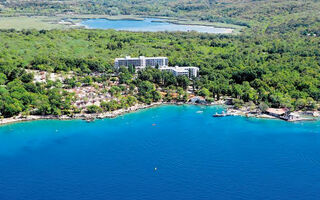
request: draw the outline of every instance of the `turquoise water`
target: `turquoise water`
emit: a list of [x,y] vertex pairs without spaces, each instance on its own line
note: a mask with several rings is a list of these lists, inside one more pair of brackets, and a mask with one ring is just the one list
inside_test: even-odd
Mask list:
[[42,121],[19,123],[0,127],[0,200],[68,200],[73,199],[82,200],[113,199],[152,199],[156,200],[179,199],[212,199],[225,200],[236,199],[257,200],[270,199],[285,200],[289,199],[310,200],[320,199],[320,122],[291,123],[275,120],[250,119],[241,117],[212,118],[212,114],[223,109],[219,107],[178,106],[162,106],[129,114],[113,119],[106,119],[88,123],[79,120],[71,121]]
[[119,20],[97,19],[90,19],[82,21],[81,24],[88,28],[101,29],[111,29],[128,31],[141,32],[148,32],[171,31],[183,31],[181,32],[194,31],[204,33],[231,33],[232,29],[224,28],[217,28],[208,26],[192,25],[182,25],[174,24],[162,21],[159,19],[147,18],[143,20]]

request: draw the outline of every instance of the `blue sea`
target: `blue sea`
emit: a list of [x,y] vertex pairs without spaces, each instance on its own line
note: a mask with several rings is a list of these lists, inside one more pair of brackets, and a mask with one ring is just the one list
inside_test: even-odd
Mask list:
[[176,31],[180,31],[184,32],[193,31],[204,33],[216,33],[214,34],[223,33],[231,33],[233,29],[227,28],[218,28],[210,26],[192,25],[187,25],[175,24],[164,21],[161,19],[151,18],[147,18],[143,20],[133,20],[127,19],[119,20],[97,19],[91,19],[83,20],[80,24],[88,28],[101,29],[111,29],[127,31],[142,32],[149,32],[170,31],[168,32]]
[[152,108],[128,114],[112,119],[98,120],[89,124],[82,120],[66,121],[39,121],[11,124],[0,127],[0,200],[165,200],[172,199],[248,200],[320,200],[320,122],[310,122],[290,123],[278,120],[269,120],[238,117],[212,118],[212,114],[222,111],[223,107],[177,106],[172,105]]

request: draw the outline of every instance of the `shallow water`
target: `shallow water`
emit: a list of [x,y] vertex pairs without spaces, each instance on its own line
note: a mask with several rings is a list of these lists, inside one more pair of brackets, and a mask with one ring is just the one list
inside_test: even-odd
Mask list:
[[143,110],[113,119],[96,120],[93,124],[78,120],[70,121],[41,121],[18,123],[0,127],[0,200],[27,200],[114,199],[216,199],[220,200],[241,199],[276,199],[280,200],[293,199],[303,199],[307,200],[320,199],[320,122],[291,123],[275,120],[250,119],[243,117],[212,118],[212,114],[221,111],[223,107],[179,106],[170,105]]
[[102,29],[111,29],[128,31],[141,32],[149,32],[170,31],[168,32],[176,31],[180,31],[184,32],[193,31],[204,33],[231,33],[233,29],[225,28],[218,28],[209,26],[191,25],[186,25],[174,24],[162,21],[159,19],[147,18],[144,20],[119,20],[97,19],[90,19],[82,21],[80,24],[86,26],[87,28]]

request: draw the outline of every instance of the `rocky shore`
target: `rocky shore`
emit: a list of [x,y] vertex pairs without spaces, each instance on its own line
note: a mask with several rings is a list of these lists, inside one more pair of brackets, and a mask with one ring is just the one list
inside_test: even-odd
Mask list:
[[[156,102],[151,104],[138,104],[134,106],[125,109],[121,109],[109,112],[97,113],[90,114],[84,113],[75,114],[71,116],[65,115],[60,116],[50,115],[34,115],[24,116],[20,115],[13,117],[0,119],[0,126],[3,125],[13,123],[26,121],[43,120],[67,120],[80,119],[88,121],[88,122],[93,121],[96,119],[114,118],[123,114],[133,112],[139,110],[161,105],[170,105],[168,104],[177,105],[185,105],[189,104],[194,105],[198,103],[169,102]],[[320,115],[320,111],[299,111],[291,112],[295,117],[291,119],[279,116],[275,116],[269,113],[262,112],[258,109],[252,109],[245,107],[238,109],[228,105],[228,101],[221,100],[211,103],[202,103],[199,105],[205,105],[209,106],[218,105],[224,105],[228,106],[226,112],[221,114],[216,113],[216,115],[213,112],[213,116],[220,116],[218,117],[231,116],[240,116],[258,118],[275,119],[279,119],[291,122],[304,121],[314,121],[319,119]]]
[[64,115],[60,116],[50,115],[34,115],[24,116],[20,115],[13,117],[0,119],[0,125],[8,124],[13,123],[26,121],[43,120],[67,120],[80,119],[88,121],[92,121],[96,119],[110,118],[114,118],[120,115],[127,113],[136,111],[142,109],[144,109],[160,105],[165,103],[159,102],[155,102],[157,103],[147,104],[138,104],[134,106],[125,109],[121,109],[109,112],[97,113],[91,114],[83,113],[79,114],[75,114],[71,116]]
[[258,118],[274,119],[278,119],[290,122],[307,121],[315,121],[319,119],[320,113],[319,111],[299,111],[291,112],[285,115],[280,115],[278,116],[271,113],[261,111],[256,109],[257,110],[252,110],[244,108],[245,109],[237,109],[230,107],[226,109],[228,111],[224,114],[227,116],[240,116]]

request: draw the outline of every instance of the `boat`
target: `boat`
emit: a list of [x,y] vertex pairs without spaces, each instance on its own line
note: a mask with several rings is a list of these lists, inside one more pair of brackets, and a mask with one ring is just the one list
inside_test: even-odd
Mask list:
[[92,122],[96,119],[94,118],[87,118],[86,121],[88,123]]
[[222,113],[217,113],[212,116],[215,117],[220,117],[231,116],[232,114],[225,113],[223,110]]
[[212,116],[214,117],[225,117],[227,115],[225,114],[219,114],[217,113]]

